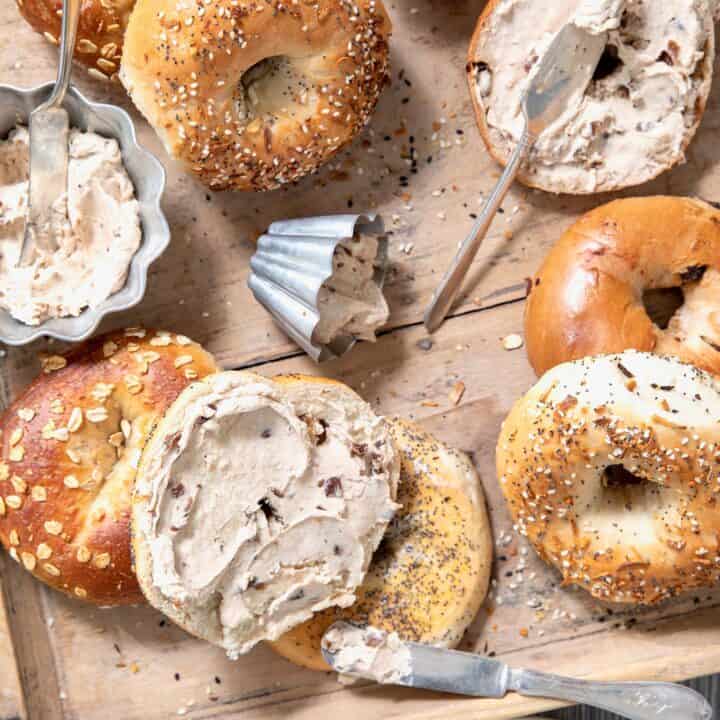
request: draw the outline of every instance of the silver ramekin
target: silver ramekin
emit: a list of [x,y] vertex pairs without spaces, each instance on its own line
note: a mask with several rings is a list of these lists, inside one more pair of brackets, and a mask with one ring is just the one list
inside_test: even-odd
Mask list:
[[[140,210],[142,237],[140,246],[132,259],[125,285],[94,309],[86,308],[79,316],[52,319],[34,327],[15,320],[7,311],[0,309],[0,341],[12,345],[22,345],[43,336],[47,336],[70,342],[80,341],[90,336],[106,315],[127,309],[139,303],[145,293],[148,269],[151,263],[163,253],[170,241],[170,229],[159,204],[165,187],[165,170],[157,158],[138,144],[133,124],[129,115],[119,107],[89,101],[76,89],[71,86],[63,104],[70,116],[71,126],[116,139],[119,143],[125,167],[133,183]],[[27,124],[31,111],[49,96],[53,84],[49,83],[34,88],[24,89],[0,84],[0,138],[5,138],[16,124]]]

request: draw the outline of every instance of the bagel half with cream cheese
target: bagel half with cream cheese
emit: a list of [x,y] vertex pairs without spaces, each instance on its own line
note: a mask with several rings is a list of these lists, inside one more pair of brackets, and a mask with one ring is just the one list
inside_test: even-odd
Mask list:
[[367,122],[387,81],[390,21],[380,0],[318,0],[314,2],[287,3],[277,0],[219,0],[178,4],[177,0],[138,0],[130,17],[124,44],[120,77],[137,107],[154,127],[169,152],[212,189],[269,190],[297,180],[315,170],[352,139]]
[[490,0],[480,17],[469,48],[467,73],[478,126],[490,153],[505,165],[522,134],[521,100],[542,57],[556,33],[570,20],[594,35],[601,35],[607,45],[588,88],[569,103],[566,112],[537,137],[517,177],[527,185],[552,192],[580,194],[616,190],[648,181],[684,159],[684,153],[702,119],[712,80],[715,41],[713,18],[716,3],[705,0],[573,0],[569,2],[539,3],[534,0]]
[[248,372],[223,372],[207,378],[181,395],[158,425],[143,455],[136,482],[133,504],[133,546],[138,580],[148,602],[189,632],[226,649],[231,658],[248,651],[260,640],[273,640],[323,608],[350,605],[394,511],[400,463],[386,423],[347,386],[331,380],[292,375],[270,379]]
[[[590,355],[618,352],[631,348],[674,356],[720,375],[720,211],[705,202],[687,198],[658,196],[621,199],[591,210],[570,227],[550,251],[530,283],[525,313],[525,336],[529,359],[538,376],[559,363]],[[680,296],[682,303],[673,313],[666,327],[657,326],[648,311],[654,294],[670,289]]]
[[42,362],[43,372],[0,416],[0,540],[13,558],[46,584],[69,595],[99,605],[131,604],[144,601],[130,562],[130,511],[131,493],[140,456],[151,430],[165,410],[190,383],[217,370],[214,360],[206,351],[183,335],[134,327],[101,336],[65,355],[46,356]]
[[326,630],[336,621],[344,620],[396,633],[403,639],[447,647],[456,646],[477,613],[486,595],[492,563],[493,545],[482,487],[474,467],[466,455],[444,445],[418,426],[400,419],[389,420],[392,437],[402,459],[398,499],[401,506],[390,525],[362,584],[357,591],[357,602],[348,608],[329,608],[288,632],[272,644],[273,649],[284,657],[300,665],[317,670],[329,670],[321,655],[321,641]]
[[497,474],[519,533],[528,538],[543,559],[555,566],[562,575],[564,584],[577,584],[599,599],[607,602],[652,604],[694,589],[714,585],[720,577],[720,443],[717,436],[720,413],[720,384],[712,375],[676,359],[630,350],[619,354],[585,358],[557,366],[546,373],[527,394],[516,403],[502,428],[497,447]]

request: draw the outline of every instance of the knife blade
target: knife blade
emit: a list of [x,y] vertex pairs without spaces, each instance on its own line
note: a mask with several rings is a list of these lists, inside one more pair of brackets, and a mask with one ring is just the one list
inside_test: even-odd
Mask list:
[[325,661],[339,673],[372,680],[383,683],[477,697],[500,698],[510,691],[533,697],[542,697],[589,705],[613,712],[631,720],[713,720],[712,708],[702,695],[684,686],[665,682],[596,682],[522,669],[513,669],[501,661],[476,654],[445,649],[419,643],[403,641],[395,634],[371,627],[359,627],[343,621],[331,626],[323,637],[321,649]]

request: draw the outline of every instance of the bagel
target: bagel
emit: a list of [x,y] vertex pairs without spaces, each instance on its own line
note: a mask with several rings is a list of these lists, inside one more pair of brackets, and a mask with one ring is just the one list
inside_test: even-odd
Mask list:
[[440,443],[420,427],[403,420],[390,420],[390,432],[401,457],[401,471],[398,498],[401,508],[394,518],[357,594],[357,602],[347,609],[331,608],[315,615],[307,622],[291,630],[271,645],[277,653],[297,664],[315,670],[329,670],[320,652],[323,634],[336,621],[345,620],[397,633],[401,638],[445,647],[456,647],[486,597],[492,562],[493,545],[483,492],[476,471],[467,456]]
[[720,385],[712,375],[674,358],[629,350],[619,354],[593,357],[562,364],[547,372],[514,407],[503,425],[497,447],[497,474],[520,534],[528,538],[542,558],[560,570],[564,584],[577,584],[600,600],[618,603],[652,604],[690,590],[715,584],[720,576],[720,505],[720,447],[717,428],[720,415]]
[[269,379],[247,372],[225,372],[207,378],[184,391],[159,424],[145,450],[137,477],[133,502],[133,543],[138,581],[149,602],[190,633],[225,648],[232,658],[248,651],[260,640],[274,639],[327,606],[351,604],[395,508],[399,462],[385,422],[346,385],[321,378],[286,376]]
[[[525,334],[529,360],[538,375],[557,364],[584,356],[617,352],[631,348],[676,356],[714,373],[720,373],[720,212],[706,203],[692,199],[672,197],[648,197],[617,200],[589,212],[568,229],[549,253],[531,282],[525,313]],[[649,291],[673,287],[681,289],[685,300],[671,317],[665,330],[655,324],[648,313],[643,298]]]
[[311,3],[285,3],[280,0],[217,0],[213,3],[170,0],[138,0],[131,16],[125,38],[120,77],[135,104],[157,131],[169,152],[212,189],[268,190],[296,180],[313,171],[349,142],[367,122],[387,81],[390,21],[380,0],[317,0]]
[[150,431],[165,409],[191,381],[217,369],[211,356],[184,336],[133,328],[97,338],[66,356],[54,355],[43,358],[43,372],[0,417],[0,540],[13,558],[48,585],[67,594],[99,605],[116,605],[142,602],[143,598],[131,567],[129,526],[131,490],[140,454]]
[[604,39],[606,47],[588,88],[570,101],[565,113],[537,137],[517,177],[528,186],[553,192],[579,194],[616,190],[648,181],[684,159],[684,153],[703,116],[712,80],[715,38],[711,4],[706,0],[671,0],[666,2],[641,0],[575,0],[569,3],[539,3],[532,0],[490,0],[479,18],[468,53],[467,75],[478,126],[491,156],[505,165],[522,133],[521,100],[542,57],[556,33],[569,21]]
[[[83,0],[78,23],[77,39],[74,52],[74,59],[88,68],[88,73],[97,79],[105,80],[116,77],[120,64],[124,34],[135,0]],[[63,0],[16,0],[20,13],[36,32],[42,33],[52,44],[57,45],[61,34]]]

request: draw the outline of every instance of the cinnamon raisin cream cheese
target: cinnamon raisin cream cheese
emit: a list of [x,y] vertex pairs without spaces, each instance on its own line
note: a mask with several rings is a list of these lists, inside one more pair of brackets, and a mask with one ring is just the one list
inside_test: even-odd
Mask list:
[[207,378],[184,391],[160,423],[143,456],[136,485],[133,513],[133,539],[139,583],[149,602],[191,633],[225,648],[231,657],[247,652],[260,640],[274,639],[323,608],[351,605],[394,510],[400,464],[386,425],[355,393],[342,384],[323,379],[295,376],[267,379],[248,372],[225,372]]
[[131,261],[141,242],[139,208],[132,183],[123,165],[118,142],[93,133],[71,129],[69,141],[68,192],[59,199],[52,211],[59,213],[60,232],[54,238],[58,249],[50,250],[41,242],[35,244],[30,261],[22,267],[17,266],[28,204],[29,134],[26,128],[18,126],[0,146],[0,306],[25,324],[36,325],[53,318],[79,315],[87,307],[96,307],[124,285]]
[[332,666],[338,673],[371,678],[377,682],[395,684],[412,675],[412,660],[410,650],[396,633],[372,627],[360,627],[344,622],[337,622],[324,635],[322,641],[323,652],[332,657]]
[[683,159],[685,150],[701,120],[710,88],[714,50],[713,12],[717,3],[706,0],[575,0],[569,3],[539,3],[528,0],[497,0],[489,3],[479,21],[469,52],[468,74],[478,122],[489,150],[500,162],[506,162],[522,133],[521,101],[534,72],[556,33],[568,20],[589,31],[592,41],[605,43],[605,49],[589,87],[570,102],[565,113],[539,136],[519,177],[526,184],[554,192],[585,193],[613,190],[646,182]]
[[340,336],[353,336],[359,339],[374,341],[376,329],[385,323],[389,316],[389,309],[381,288],[374,278],[378,256],[379,242],[377,237],[360,235],[337,246],[333,258],[333,273],[322,286],[318,296],[319,321],[313,333],[313,341],[327,345]]

